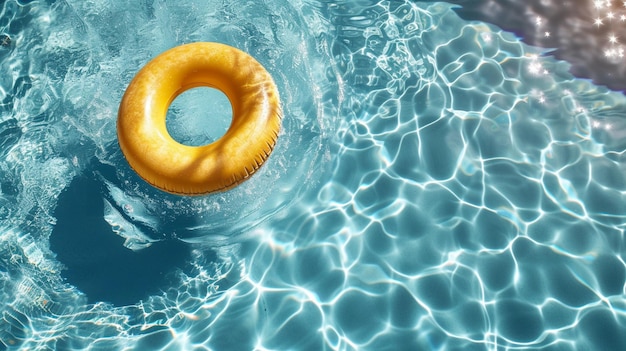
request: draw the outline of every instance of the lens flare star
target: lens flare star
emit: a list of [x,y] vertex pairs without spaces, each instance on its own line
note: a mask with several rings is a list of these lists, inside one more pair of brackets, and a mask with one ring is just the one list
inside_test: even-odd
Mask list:
[[546,53],[571,63],[570,71],[575,75],[582,78],[590,78],[595,82],[615,90],[626,92],[626,62],[622,60],[626,46],[622,34],[626,32],[626,1],[600,0],[563,1],[559,0],[454,0],[449,1],[463,6],[457,11],[463,18],[480,20],[492,23],[514,33],[528,44],[544,48],[557,49]]

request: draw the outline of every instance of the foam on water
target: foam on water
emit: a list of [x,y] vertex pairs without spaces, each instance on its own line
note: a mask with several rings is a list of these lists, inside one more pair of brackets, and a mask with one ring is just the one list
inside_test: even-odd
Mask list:
[[[309,350],[523,350],[626,349],[625,187],[624,165],[626,97],[572,77],[567,65],[489,25],[461,20],[448,4],[395,1],[248,2],[144,1],[124,7],[104,1],[7,1],[0,11],[0,31],[12,41],[0,47],[0,95],[0,301],[0,349]],[[231,192],[191,199],[166,195],[144,184],[127,166],[115,141],[116,110],[123,91],[137,69],[155,55],[178,44],[199,40],[225,42],[248,51],[266,66],[278,83],[285,112],[284,129],[275,152],[258,175]],[[98,247],[119,255],[147,255],[173,243],[184,245],[182,260],[163,267],[162,284],[122,302],[104,303],[64,273],[70,261],[99,262]],[[57,245],[72,244],[71,236],[100,235],[104,239],[91,256]],[[96,288],[105,300],[127,291],[125,285]],[[151,260],[127,261],[139,266]]]

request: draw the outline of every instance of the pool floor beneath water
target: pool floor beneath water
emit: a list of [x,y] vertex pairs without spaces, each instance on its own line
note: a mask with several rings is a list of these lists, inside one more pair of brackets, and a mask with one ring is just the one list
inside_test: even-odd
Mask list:
[[50,239],[51,248],[57,255],[57,259],[67,267],[62,273],[65,280],[86,294],[89,303],[108,302],[117,306],[133,304],[171,286],[172,282],[168,279],[177,268],[183,268],[190,255],[189,245],[177,240],[168,240],[154,243],[149,247],[135,252],[123,246],[124,239],[115,233],[104,218],[104,202],[103,197],[104,185],[94,177],[83,175],[74,179],[68,188],[60,195],[55,214],[57,222]]

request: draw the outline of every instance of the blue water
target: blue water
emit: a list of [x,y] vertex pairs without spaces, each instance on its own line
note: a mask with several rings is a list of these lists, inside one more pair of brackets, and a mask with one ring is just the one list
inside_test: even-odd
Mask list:
[[[400,1],[140,1],[122,6],[114,0],[7,0],[0,6],[0,207],[0,350],[626,350],[626,175],[626,96],[571,75],[568,64],[490,24],[461,19],[449,3]],[[241,48],[257,58],[277,80],[285,116],[278,145],[262,170],[233,191],[189,199],[159,192],[139,179],[124,160],[115,137],[116,111],[125,88],[139,68],[157,54],[176,45],[196,41],[218,41]],[[229,109],[216,97],[180,102],[172,111],[176,133],[205,130],[189,139],[218,136]],[[204,118],[187,118],[204,109],[217,110],[218,129]]]

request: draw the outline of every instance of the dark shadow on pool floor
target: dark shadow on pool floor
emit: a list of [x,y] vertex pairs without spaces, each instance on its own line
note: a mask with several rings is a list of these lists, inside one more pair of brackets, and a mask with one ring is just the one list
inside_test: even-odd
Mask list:
[[136,303],[169,287],[173,282],[167,279],[178,268],[183,268],[190,257],[189,245],[177,240],[169,240],[158,242],[143,250],[133,251],[123,246],[124,239],[113,232],[110,226],[104,219],[104,205],[103,194],[105,188],[100,180],[91,173],[74,179],[70,185],[59,197],[55,214],[57,222],[50,238],[51,249],[57,254],[57,259],[68,268],[61,273],[67,282],[75,286],[86,294],[90,303],[102,301],[111,303],[118,306]]

